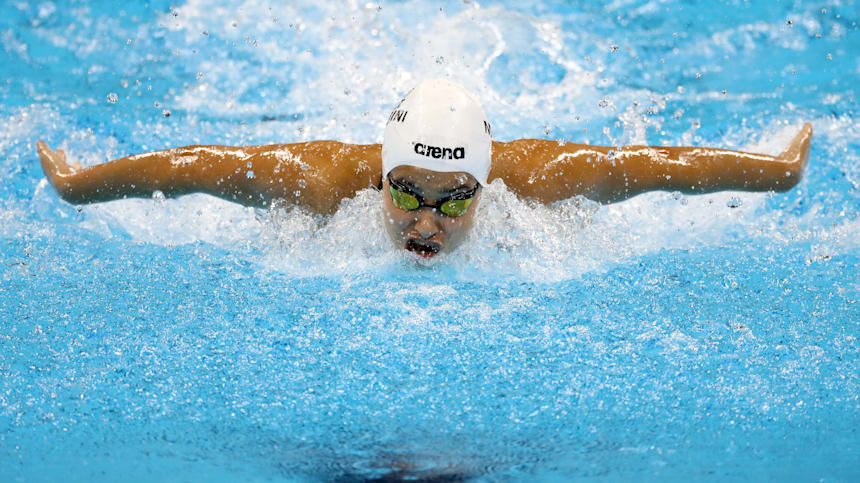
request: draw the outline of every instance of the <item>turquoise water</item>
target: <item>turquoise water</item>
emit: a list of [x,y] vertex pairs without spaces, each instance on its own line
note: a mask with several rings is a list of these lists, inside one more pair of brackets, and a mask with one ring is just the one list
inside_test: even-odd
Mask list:
[[[4,481],[369,480],[380,478],[507,480],[796,480],[855,481],[860,479],[860,364],[860,129],[855,92],[860,80],[859,12],[854,2],[547,2],[527,6],[514,2],[282,3],[190,0],[185,2],[16,2],[0,6],[0,298],[0,478]],[[77,208],[59,200],[43,178],[33,146],[41,138],[86,166],[131,153],[195,143],[252,144],[322,139],[364,143],[381,142],[383,121],[404,92],[426,77],[450,77],[479,94],[499,140],[533,136],[599,144],[694,144],[778,154],[805,120],[815,129],[807,177],[790,193],[649,194],[606,207],[578,198],[547,207],[524,204],[499,184],[489,185],[470,244],[428,266],[417,265],[393,248],[381,229],[376,191],[362,192],[327,220],[284,206],[255,211],[198,194],[174,200],[128,200]]]

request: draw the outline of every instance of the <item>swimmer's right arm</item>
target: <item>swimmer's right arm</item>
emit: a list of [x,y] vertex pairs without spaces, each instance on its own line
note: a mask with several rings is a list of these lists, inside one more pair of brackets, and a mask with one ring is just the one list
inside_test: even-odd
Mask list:
[[63,150],[53,151],[43,142],[39,140],[37,148],[45,175],[63,199],[76,204],[95,203],[130,197],[150,197],[156,190],[171,198],[199,191],[248,206],[266,207],[274,199],[284,199],[319,213],[328,214],[334,212],[343,198],[352,196],[359,190],[379,184],[381,167],[381,145],[354,145],[331,141],[245,147],[211,146],[190,146],[124,157],[106,163],[85,168],[68,166]]

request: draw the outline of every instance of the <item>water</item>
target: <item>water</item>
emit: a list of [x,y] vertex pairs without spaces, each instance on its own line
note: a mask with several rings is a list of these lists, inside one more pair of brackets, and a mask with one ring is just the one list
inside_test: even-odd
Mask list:
[[[860,151],[856,93],[860,78],[858,10],[854,2],[584,2],[292,3],[191,0],[117,6],[111,2],[5,3],[0,12],[0,258],[0,476],[4,481],[185,480],[303,481],[441,477],[484,480],[654,479],[854,481],[860,478],[858,343],[860,316]],[[401,94],[426,77],[451,77],[479,94],[499,140],[536,137],[602,144],[697,144],[776,154],[807,119],[815,128],[809,170],[800,185],[788,193],[649,194],[606,207],[578,198],[545,208],[518,200],[500,184],[489,185],[470,244],[428,266],[417,265],[392,247],[381,230],[376,192],[362,192],[326,221],[283,205],[270,211],[247,209],[198,194],[175,200],[126,200],[77,208],[60,201],[43,179],[33,144],[41,138],[86,166],[126,154],[195,143],[252,144],[323,139],[380,143],[384,119]]]

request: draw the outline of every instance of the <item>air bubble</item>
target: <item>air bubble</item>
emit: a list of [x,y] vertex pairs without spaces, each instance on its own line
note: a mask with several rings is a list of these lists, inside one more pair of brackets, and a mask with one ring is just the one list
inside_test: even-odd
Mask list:
[[171,111],[166,109],[162,111],[162,116],[166,118],[171,116]]
[[610,52],[617,52],[619,49],[618,45],[613,44],[611,45],[610,46]]
[[165,196],[163,192],[159,190],[155,190],[152,194],[152,200],[158,203],[163,203],[165,200]]
[[737,208],[741,206],[742,204],[742,200],[737,197],[733,197],[729,199],[727,203],[727,207],[732,208]]
[[203,72],[197,72],[196,74],[196,78],[197,80],[201,80],[204,79],[205,76]]
[[107,95],[107,102],[111,104],[115,104],[118,100],[118,95],[112,92]]

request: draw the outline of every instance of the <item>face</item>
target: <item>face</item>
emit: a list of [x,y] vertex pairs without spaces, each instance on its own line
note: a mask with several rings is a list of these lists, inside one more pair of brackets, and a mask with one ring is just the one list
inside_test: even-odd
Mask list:
[[[426,258],[442,253],[450,252],[464,240],[473,223],[481,188],[475,177],[463,172],[443,173],[410,166],[399,166],[391,171],[383,183],[382,195],[386,229],[396,246],[416,253]],[[407,193],[406,198],[391,191],[392,186],[398,193]],[[420,205],[414,209],[407,209],[416,205]],[[471,197],[471,202],[464,200]]]

